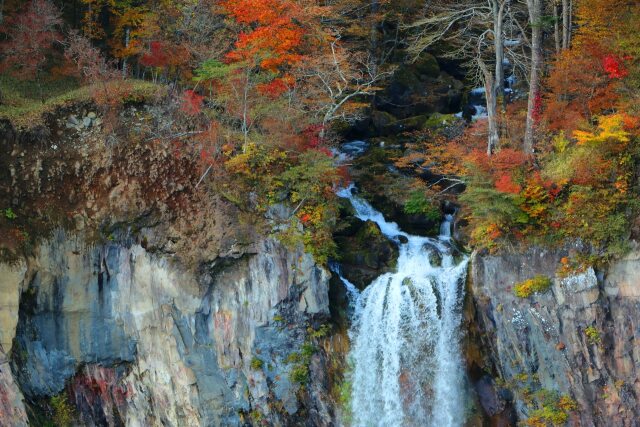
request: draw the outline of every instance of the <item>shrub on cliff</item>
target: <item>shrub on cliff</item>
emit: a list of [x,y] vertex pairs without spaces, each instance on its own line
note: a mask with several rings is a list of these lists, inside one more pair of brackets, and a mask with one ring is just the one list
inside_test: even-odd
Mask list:
[[410,214],[418,214],[423,215],[432,220],[440,220],[441,214],[440,209],[432,203],[432,201],[427,198],[424,192],[419,190],[416,190],[411,193],[408,200],[406,202],[404,208],[405,213]]
[[[311,149],[298,153],[271,146],[249,143],[244,152],[233,155],[226,163],[226,167],[237,179],[232,183],[233,188],[223,189],[224,194],[233,194],[233,202],[239,205],[249,206],[254,202],[258,211],[264,212],[269,206],[279,203],[289,203],[293,209],[287,227],[279,227],[278,235],[284,243],[291,245],[303,244],[306,250],[314,256],[317,262],[325,263],[329,257],[335,255],[335,244],[332,237],[332,232],[337,216],[337,198],[333,189],[340,177],[331,157],[321,149]],[[254,201],[249,200],[254,196]]]
[[517,297],[522,298],[527,298],[536,293],[542,293],[546,291],[551,287],[552,283],[551,279],[545,276],[538,275],[538,276],[519,283],[514,286],[514,292]]
[[578,410],[578,406],[575,400],[566,395],[560,396],[557,392],[544,389],[537,391],[534,397],[539,401],[538,408],[530,412],[530,417],[522,423],[524,426],[533,427],[564,426],[569,420],[570,413]]

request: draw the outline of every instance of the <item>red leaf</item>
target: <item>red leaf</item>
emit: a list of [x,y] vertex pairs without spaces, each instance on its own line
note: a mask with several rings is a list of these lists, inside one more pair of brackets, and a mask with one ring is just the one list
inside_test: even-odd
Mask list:
[[603,59],[603,66],[605,71],[610,79],[620,79],[625,77],[629,74],[623,63],[621,58],[611,54],[607,54]]
[[140,61],[144,66],[153,67],[163,67],[169,64],[169,57],[166,52],[166,49],[162,42],[158,41],[154,41],[150,43],[150,51],[146,53],[141,57]]
[[522,189],[521,186],[513,182],[511,175],[502,175],[496,180],[495,185],[497,190],[504,193],[519,194]]
[[194,115],[198,114],[201,110],[203,98],[205,97],[198,94],[192,90],[186,90],[183,95],[182,100],[181,110],[189,115]]

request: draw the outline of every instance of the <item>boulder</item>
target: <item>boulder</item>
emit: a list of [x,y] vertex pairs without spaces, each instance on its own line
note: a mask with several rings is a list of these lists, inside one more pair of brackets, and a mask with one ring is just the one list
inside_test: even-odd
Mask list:
[[418,61],[404,63],[398,67],[384,92],[376,100],[377,109],[385,111],[400,119],[405,119],[417,115],[428,115],[436,112],[443,113],[454,113],[459,111],[463,93],[463,83],[440,69],[436,60],[432,55],[424,54]]
[[384,195],[378,194],[373,196],[371,201],[374,206],[384,214],[385,218],[389,218],[396,222],[402,230],[410,234],[424,236],[434,236],[438,234],[440,224],[438,220],[429,219],[425,215],[419,214],[410,214],[406,213],[403,206],[397,202]]
[[391,136],[406,132],[421,130],[425,129],[430,119],[430,115],[426,114],[408,117],[403,119],[398,119],[388,112],[380,111],[374,111],[372,114],[372,123],[376,134],[382,136]]
[[351,224],[348,235],[338,235],[335,239],[338,246],[342,275],[359,288],[363,289],[380,275],[395,268],[398,255],[398,247],[383,234],[377,224],[372,221],[365,222],[358,220],[357,224]]

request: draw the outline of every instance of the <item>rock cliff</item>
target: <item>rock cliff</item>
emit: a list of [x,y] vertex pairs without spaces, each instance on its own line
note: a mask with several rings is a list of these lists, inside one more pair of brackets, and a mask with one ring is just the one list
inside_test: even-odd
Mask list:
[[322,355],[314,352],[305,368],[313,387],[307,387],[291,373],[297,366],[289,360],[301,347],[314,345],[308,334],[328,317],[328,273],[315,265],[311,256],[286,248],[271,239],[262,240],[251,250],[211,261],[194,274],[166,256],[150,253],[137,244],[111,243],[93,247],[84,245],[82,238],[57,231],[52,238],[36,248],[33,255],[14,265],[0,265],[1,324],[0,407],[3,423],[14,426],[27,425],[27,412],[33,424],[44,410],[49,417],[64,416],[64,406],[75,407],[71,414],[83,425],[173,426],[233,426],[247,423],[275,425],[330,425],[334,416],[330,405],[323,400],[329,393],[318,393],[315,389],[325,383],[322,369],[314,369]]
[[[640,285],[640,252],[635,251],[600,272],[590,268],[573,276],[561,277],[555,273],[568,250],[546,250],[531,248],[526,253],[492,256],[475,254],[472,265],[471,288],[475,312],[474,320],[484,347],[484,369],[502,379],[495,382],[496,393],[503,402],[493,406],[493,415],[506,407],[504,400],[512,399],[520,420],[531,416],[534,408],[543,408],[545,396],[554,395],[575,399],[578,408],[570,414],[569,423],[573,425],[590,426],[596,425],[635,426],[640,418],[638,367],[640,363],[639,329]],[[539,275],[553,278],[553,284],[548,291],[525,298],[514,296],[513,285]],[[486,387],[486,378],[477,385]]]

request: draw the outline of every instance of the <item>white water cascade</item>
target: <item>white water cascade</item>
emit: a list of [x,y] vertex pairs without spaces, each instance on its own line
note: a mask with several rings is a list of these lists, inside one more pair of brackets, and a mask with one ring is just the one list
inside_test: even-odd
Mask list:
[[455,259],[450,236],[452,216],[447,214],[437,239],[410,235],[402,231],[396,223],[386,221],[383,215],[363,200],[354,196],[351,187],[339,191],[338,196],[350,199],[359,219],[376,221],[384,235],[399,244],[399,256],[396,272],[383,274],[375,280],[361,293],[343,279],[354,308],[350,335],[352,346],[350,357],[353,368],[352,374],[351,425],[360,427],[429,426],[446,427],[463,425],[465,411],[464,372],[460,350],[460,331],[464,282],[466,274],[467,258],[463,256]]

